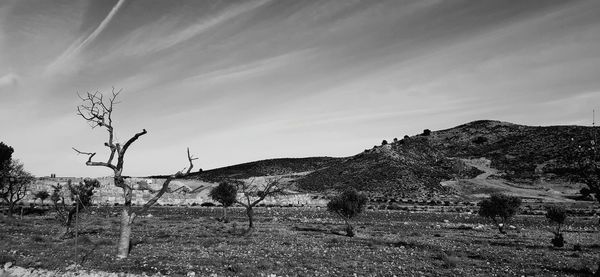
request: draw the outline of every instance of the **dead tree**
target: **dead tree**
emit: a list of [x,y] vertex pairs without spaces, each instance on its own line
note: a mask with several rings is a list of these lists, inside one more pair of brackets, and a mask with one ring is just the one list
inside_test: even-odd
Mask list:
[[281,183],[281,179],[277,178],[266,180],[266,184],[262,185],[257,184],[256,179],[254,178],[249,181],[250,182],[238,181],[236,183],[238,192],[242,193],[242,199],[236,199],[236,203],[242,205],[246,210],[246,214],[249,221],[248,226],[250,231],[254,228],[253,219],[253,208],[263,201],[266,197],[279,195],[284,193],[284,188]]
[[94,161],[95,152],[86,152],[73,148],[78,154],[87,155],[89,159],[85,162],[87,166],[96,166],[110,168],[113,172],[114,185],[122,189],[124,202],[123,208],[121,213],[120,228],[120,234],[117,257],[122,260],[127,257],[129,253],[132,228],[137,215],[146,213],[148,209],[158,201],[168,189],[170,182],[174,179],[183,177],[189,174],[193,167],[193,160],[198,159],[191,156],[188,147],[187,154],[189,165],[186,172],[180,171],[167,177],[159,191],[137,211],[133,211],[132,206],[132,197],[133,187],[127,184],[122,174],[124,166],[125,156],[127,151],[131,145],[141,137],[148,133],[145,129],[135,134],[123,144],[119,143],[115,140],[115,133],[113,125],[113,109],[117,102],[116,100],[121,90],[115,92],[114,87],[107,100],[102,93],[98,92],[91,93],[89,92],[84,96],[79,95],[83,103],[77,107],[77,114],[81,117],[93,128],[99,127],[105,129],[108,136],[104,146],[108,148],[108,152],[109,156],[105,162]]

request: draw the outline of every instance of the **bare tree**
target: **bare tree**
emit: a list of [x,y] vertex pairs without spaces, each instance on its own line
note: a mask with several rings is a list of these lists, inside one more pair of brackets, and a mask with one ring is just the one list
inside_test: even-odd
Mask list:
[[0,178],[0,197],[4,202],[8,204],[8,216],[12,218],[16,204],[25,197],[29,188],[29,184],[35,180],[34,176],[25,170],[23,165],[19,160],[11,159],[2,170]]
[[249,182],[239,181],[235,182],[237,186],[237,191],[243,194],[242,200],[236,198],[236,203],[242,205],[246,210],[246,214],[248,218],[249,222],[249,231],[254,228],[253,221],[253,208],[265,199],[266,197],[271,196],[279,195],[284,193],[284,188],[281,183],[281,178],[277,178],[267,179],[265,185],[261,185],[256,182],[256,178],[252,178]]
[[123,190],[124,205],[121,214],[121,223],[117,257],[121,259],[127,258],[130,248],[130,242],[132,227],[137,215],[144,213],[161,198],[168,189],[170,182],[174,179],[183,177],[189,174],[193,167],[193,160],[198,159],[191,156],[188,147],[187,154],[189,165],[186,172],[180,171],[167,177],[163,183],[161,189],[135,213],[132,208],[132,195],[133,187],[127,184],[123,175],[124,162],[126,153],[130,146],[142,136],[148,133],[145,129],[135,134],[123,144],[116,142],[113,124],[113,107],[118,103],[116,100],[121,90],[117,91],[113,88],[111,94],[106,99],[101,92],[88,93],[84,96],[79,95],[83,103],[77,107],[77,114],[85,120],[92,128],[99,127],[104,128],[108,136],[104,146],[108,148],[109,155],[106,162],[93,161],[96,152],[86,152],[73,148],[77,153],[88,156],[86,163],[87,166],[96,166],[110,168],[113,172],[114,185]]

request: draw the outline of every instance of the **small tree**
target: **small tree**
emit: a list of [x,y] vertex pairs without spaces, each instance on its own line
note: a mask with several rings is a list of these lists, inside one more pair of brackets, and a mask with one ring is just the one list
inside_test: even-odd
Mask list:
[[228,223],[227,214],[227,208],[234,204],[237,198],[237,187],[233,184],[229,182],[222,182],[217,186],[210,191],[209,195],[213,200],[222,204],[223,208],[223,214],[222,221]]
[[53,192],[51,196],[51,199],[53,203],[57,218],[65,228],[64,232],[62,233],[61,237],[67,237],[72,235],[71,228],[74,219],[78,214],[86,212],[86,208],[92,205],[92,199],[95,189],[100,187],[100,182],[96,179],[92,179],[86,178],[77,185],[72,185],[71,179],[67,181],[67,186],[69,193],[69,197],[73,205],[68,205],[62,192],[62,186],[59,184],[53,186]]
[[4,202],[8,204],[9,209],[8,212],[8,216],[12,217],[16,203],[22,200],[26,195],[29,188],[29,184],[35,180],[34,176],[25,170],[23,164],[17,160],[12,159],[7,163],[5,163],[0,181],[0,197]]
[[482,200],[479,204],[480,208],[479,211],[479,215],[485,218],[491,219],[497,226],[501,234],[506,234],[504,227],[507,222],[511,218],[517,213],[519,208],[521,204],[521,200],[520,198],[499,193],[495,193],[490,196],[490,198]]
[[387,145],[388,144],[387,140],[383,140],[382,143],[382,145]]
[[561,226],[565,223],[567,216],[566,210],[561,206],[552,205],[554,206],[546,206],[546,217],[549,221],[557,224],[557,227],[555,231],[553,231],[554,237],[551,241],[555,247],[564,247],[564,238],[561,232]]
[[421,134],[424,136],[430,136],[431,134],[431,130],[427,129],[424,129],[423,133]]
[[354,237],[355,235],[353,228],[349,221],[349,220],[353,218],[362,212],[365,205],[367,201],[367,197],[363,194],[356,191],[352,189],[345,191],[341,194],[331,199],[327,205],[328,211],[332,212],[338,215],[345,221],[346,227],[346,232],[348,237]]
[[43,207],[43,204],[44,200],[48,198],[51,195],[46,191],[38,191],[35,195],[36,199],[40,199],[41,200],[41,204]]
[[255,177],[248,182],[240,181],[236,181],[237,190],[243,194],[243,200],[236,199],[236,203],[242,205],[246,210],[246,214],[249,220],[248,231],[250,231],[254,228],[253,221],[253,208],[265,199],[266,197],[271,196],[279,195],[284,193],[284,188],[281,183],[279,178],[267,179],[264,185],[257,184]]

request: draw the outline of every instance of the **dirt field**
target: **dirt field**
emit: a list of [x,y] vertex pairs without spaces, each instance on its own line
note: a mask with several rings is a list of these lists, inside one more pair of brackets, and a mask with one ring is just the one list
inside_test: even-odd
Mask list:
[[157,207],[150,211],[152,217],[139,218],[134,229],[134,245],[129,259],[120,262],[115,259],[115,244],[119,226],[115,216],[116,208],[96,210],[81,221],[77,252],[74,239],[62,240],[56,238],[61,229],[51,215],[26,217],[22,220],[3,220],[0,225],[0,265],[10,262],[22,267],[27,267],[62,270],[78,261],[84,268],[102,271],[174,275],[185,275],[192,272],[199,276],[309,276],[471,276],[589,276],[600,258],[598,219],[591,217],[570,217],[565,230],[566,246],[559,249],[550,246],[550,226],[543,216],[518,216],[512,223],[516,228],[504,236],[483,219],[471,214],[443,213],[411,213],[404,211],[367,211],[355,221],[357,237],[349,238],[342,235],[342,222],[322,209],[290,208],[258,208],[256,212],[256,230],[245,234],[246,223],[242,210],[234,208],[229,212],[233,222],[226,224],[214,219],[222,214],[220,208],[189,208]]

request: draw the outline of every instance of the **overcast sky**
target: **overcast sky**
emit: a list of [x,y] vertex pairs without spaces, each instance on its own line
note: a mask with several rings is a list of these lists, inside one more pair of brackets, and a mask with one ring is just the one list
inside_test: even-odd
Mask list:
[[600,107],[600,1],[509,1],[369,0],[310,1],[288,0],[209,1],[97,0],[58,1],[0,0],[0,140],[15,148],[15,154],[34,175],[85,176],[105,176],[111,173],[108,169],[85,167],[85,156],[77,155],[70,147],[97,153],[99,158],[105,157],[106,132],[100,128],[92,129],[75,113],[79,100],[76,92],[123,90],[114,114],[117,138],[123,142],[144,128],[149,131],[129,149],[125,167],[125,175],[171,174],[187,165],[186,146],[199,158],[195,166],[206,169],[275,157],[349,156],[387,140],[421,132],[425,128],[437,130],[480,119],[493,119],[528,125],[591,125],[592,109]]

